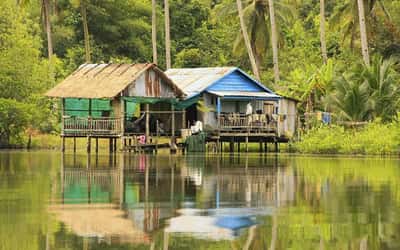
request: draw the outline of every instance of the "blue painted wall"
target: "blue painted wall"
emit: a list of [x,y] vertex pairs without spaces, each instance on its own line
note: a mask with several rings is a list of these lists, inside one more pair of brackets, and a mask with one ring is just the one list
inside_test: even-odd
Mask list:
[[263,89],[250,79],[237,70],[236,70],[222,78],[207,88],[207,90],[212,91],[242,91],[255,92],[259,91],[264,92],[266,91]]

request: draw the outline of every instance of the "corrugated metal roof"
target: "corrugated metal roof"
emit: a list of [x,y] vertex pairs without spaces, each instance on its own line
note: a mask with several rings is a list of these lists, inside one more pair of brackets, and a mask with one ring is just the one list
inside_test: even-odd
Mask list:
[[242,97],[251,98],[270,99],[277,99],[281,98],[280,96],[272,93],[261,92],[257,92],[237,91],[207,91],[207,92],[218,96],[225,97]]
[[[165,72],[165,73],[178,87],[184,91],[188,98],[199,94],[204,91],[215,83],[229,75],[233,73],[233,72],[237,72],[247,79],[260,88],[260,91],[264,91],[266,92],[273,93],[273,92],[252,78],[244,72],[238,68],[234,67],[215,67],[211,68],[192,68],[170,69]],[[229,88],[229,84],[225,84],[225,88]],[[225,89],[228,90],[235,90],[233,89]]]
[[199,94],[208,87],[212,84],[226,75],[232,72],[238,68],[232,67],[216,67],[214,68],[192,68],[170,69],[165,72],[165,73],[179,88],[183,90],[185,94],[189,97]]
[[69,98],[112,98],[118,95],[122,91],[131,83],[139,77],[142,73],[151,68],[167,83],[171,85],[178,95],[180,96],[184,93],[154,64],[148,63],[143,64],[82,64],[79,68],[60,83],[46,93],[46,96],[52,97]]

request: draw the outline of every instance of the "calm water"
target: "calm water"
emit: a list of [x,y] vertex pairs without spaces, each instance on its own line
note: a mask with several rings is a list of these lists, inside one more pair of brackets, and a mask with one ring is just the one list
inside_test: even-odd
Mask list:
[[384,159],[324,158],[248,155],[219,157],[210,155],[175,156],[121,155],[111,158],[106,155],[88,159],[85,155],[62,155],[57,152],[0,152],[0,249],[191,249],[400,249],[400,161],[396,159]]

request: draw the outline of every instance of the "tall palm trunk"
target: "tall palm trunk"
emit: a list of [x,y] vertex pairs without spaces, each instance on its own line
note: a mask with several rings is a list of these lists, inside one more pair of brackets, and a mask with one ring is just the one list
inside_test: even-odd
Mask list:
[[325,29],[325,0],[320,0],[320,35],[321,51],[324,64],[326,64],[328,59],[327,54],[326,40]]
[[366,29],[365,15],[364,8],[364,0],[357,0],[358,2],[358,11],[359,15],[360,33],[361,43],[362,53],[363,59],[365,64],[368,66],[370,65],[369,52],[368,47],[368,43]]
[[84,33],[85,54],[85,60],[86,62],[90,62],[91,61],[90,42],[89,34],[87,17],[86,4],[86,0],[81,0],[80,3],[81,13],[82,17],[82,21]]
[[277,31],[275,19],[275,13],[274,9],[273,0],[268,0],[270,18],[271,28],[271,40],[273,56],[274,76],[275,83],[278,83],[280,80],[279,72],[278,53]]
[[243,12],[241,0],[236,0],[237,4],[238,13],[240,21],[241,28],[245,44],[248,54],[252,69],[253,73],[258,81],[260,81],[260,76],[258,68],[256,62],[255,58],[251,45],[249,37],[247,31],[246,26],[244,21]]
[[49,59],[52,57],[53,53],[53,48],[51,32],[51,28],[50,13],[50,4],[49,0],[43,0],[42,4],[44,13],[44,19],[47,37],[48,51],[48,55]]
[[153,59],[153,63],[158,64],[157,55],[157,41],[156,24],[156,0],[152,0],[152,41]]
[[170,38],[170,23],[169,8],[169,4],[168,0],[164,0],[164,5],[165,11],[164,9],[165,15],[165,39],[166,57],[166,68],[169,69],[171,68],[171,54],[170,47],[171,43]]

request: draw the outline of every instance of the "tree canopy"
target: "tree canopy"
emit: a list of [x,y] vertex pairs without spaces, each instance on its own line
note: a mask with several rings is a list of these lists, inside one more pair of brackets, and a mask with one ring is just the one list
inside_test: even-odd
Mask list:
[[[393,120],[399,110],[398,102],[391,102],[397,97],[400,48],[400,0],[363,1],[366,19],[366,35],[371,58],[381,58],[366,67],[362,61],[359,19],[357,1],[341,0],[325,0],[324,12],[326,23],[325,31],[328,62],[324,62],[321,52],[320,33],[320,2],[313,0],[274,0],[278,43],[280,80],[274,83],[269,0],[242,0],[245,24],[263,83],[280,93],[300,99],[300,110],[306,112],[316,109],[335,112],[339,114],[357,113],[357,120],[366,120],[381,116],[384,121]],[[36,111],[30,123],[35,129],[51,131],[57,122],[57,116],[52,114],[56,104],[42,97],[44,91],[58,82],[89,58],[93,62],[147,62],[152,60],[152,0],[87,0],[27,1],[5,0],[0,3],[0,97],[34,106]],[[235,0],[176,0],[169,3],[170,13],[171,47],[172,67],[237,66],[251,73],[251,65],[243,41]],[[156,20],[158,65],[165,69],[165,50],[164,1],[156,0]],[[342,106],[350,96],[349,88],[363,92],[365,84],[368,97],[368,115],[359,114],[360,106],[353,110],[344,110],[332,104],[333,96]],[[52,43],[53,55],[48,58],[49,37]],[[90,56],[85,55],[89,45]],[[45,1],[49,10],[44,12]],[[82,22],[87,22],[86,31]],[[384,107],[391,107],[387,113]],[[367,105],[361,98],[360,103]],[[354,75],[358,75],[358,79],[354,80]],[[86,19],[81,17],[84,12]],[[85,8],[82,12],[82,2]],[[340,93],[344,88],[346,93]],[[51,29],[46,28],[51,24]]]

